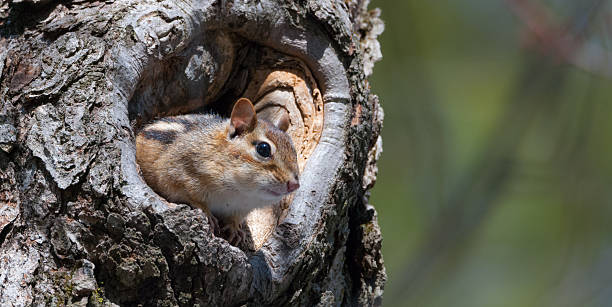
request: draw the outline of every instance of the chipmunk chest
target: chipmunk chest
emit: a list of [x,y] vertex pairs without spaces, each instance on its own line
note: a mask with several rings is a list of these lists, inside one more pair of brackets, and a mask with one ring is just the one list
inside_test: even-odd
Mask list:
[[214,215],[227,216],[235,215],[236,213],[247,212],[253,209],[265,206],[269,204],[252,195],[254,193],[250,193],[243,191],[225,191],[221,192],[208,194],[207,201],[209,208]]

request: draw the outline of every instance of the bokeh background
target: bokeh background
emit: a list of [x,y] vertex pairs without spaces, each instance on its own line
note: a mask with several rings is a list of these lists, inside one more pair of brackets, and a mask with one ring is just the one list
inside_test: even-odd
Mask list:
[[612,82],[612,4],[599,0],[501,0],[487,1],[465,0],[373,0],[369,8],[380,7],[386,27],[380,38],[384,58],[375,66],[371,84],[385,111],[383,135],[384,151],[379,163],[378,181],[372,192],[371,202],[377,207],[383,234],[383,251],[388,277],[383,303],[389,306],[612,306]]

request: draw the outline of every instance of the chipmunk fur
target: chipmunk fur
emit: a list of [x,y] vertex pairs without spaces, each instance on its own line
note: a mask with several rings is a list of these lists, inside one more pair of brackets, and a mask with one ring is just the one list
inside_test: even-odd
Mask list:
[[136,158],[146,182],[159,194],[171,202],[186,203],[204,210],[208,215],[214,232],[218,230],[217,218],[223,221],[225,226],[222,231],[229,231],[229,242],[237,244],[244,239],[245,233],[239,228],[244,218],[251,210],[277,203],[286,195],[296,190],[299,186],[299,171],[297,163],[297,155],[290,138],[286,131],[289,125],[288,117],[282,118],[276,125],[262,119],[258,119],[252,104],[247,98],[241,98],[235,104],[230,118],[226,119],[210,114],[193,114],[162,118],[143,128],[136,137]]

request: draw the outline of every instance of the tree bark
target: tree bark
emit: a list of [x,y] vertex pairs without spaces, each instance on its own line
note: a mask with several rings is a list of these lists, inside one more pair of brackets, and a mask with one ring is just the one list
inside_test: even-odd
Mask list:
[[[382,110],[375,95],[370,93],[367,77],[380,54],[376,36],[383,30],[377,11],[367,11],[367,0],[337,1],[228,1],[195,0],[191,1],[11,1],[0,5],[0,263],[0,305],[184,305],[380,305],[386,276],[381,255],[381,237],[374,208],[368,204],[368,192],[376,179],[376,161],[381,151]],[[153,192],[140,177],[134,154],[134,133],[148,120],[163,115],[213,110],[223,113],[234,98],[251,94],[259,103],[258,113],[272,117],[282,111],[292,115],[292,139],[303,141],[301,189],[282,208],[277,221],[264,236],[253,230],[254,246],[237,248],[212,234],[205,215],[185,204],[170,204]],[[272,97],[290,97],[291,104],[271,105]]]

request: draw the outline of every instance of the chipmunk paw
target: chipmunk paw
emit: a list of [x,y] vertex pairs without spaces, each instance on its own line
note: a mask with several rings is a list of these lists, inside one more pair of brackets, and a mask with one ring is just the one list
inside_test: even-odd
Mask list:
[[207,214],[209,225],[214,235],[219,235],[220,233],[220,228],[218,219],[211,214]]
[[237,246],[242,242],[246,240],[246,232],[242,230],[242,224],[240,223],[231,222],[223,227],[222,232],[224,233],[228,232],[228,239],[227,239],[232,245]]

